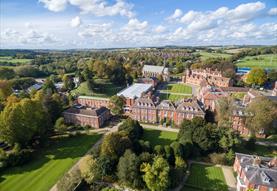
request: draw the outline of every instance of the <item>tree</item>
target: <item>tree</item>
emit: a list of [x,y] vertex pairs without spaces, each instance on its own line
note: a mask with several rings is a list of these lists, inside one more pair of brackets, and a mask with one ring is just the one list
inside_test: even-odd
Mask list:
[[35,136],[42,137],[46,136],[47,129],[49,128],[48,123],[49,119],[47,114],[39,101],[25,98],[21,100],[16,100],[16,102],[7,104],[7,105],[3,111],[0,115],[0,135],[2,140],[6,141],[11,144],[17,143],[23,146],[27,146],[30,142]]
[[143,133],[143,129],[141,125],[140,126],[139,122],[130,118],[128,118],[119,126],[118,130],[119,132],[126,133],[130,139],[131,140],[140,139],[142,137]]
[[128,149],[132,147],[132,144],[129,138],[128,137],[117,132],[114,133],[106,134],[101,145],[100,154],[103,155],[109,156],[112,158],[118,158],[121,156],[122,156],[126,149]]
[[124,154],[124,156],[120,157],[119,162],[117,168],[117,175],[119,179],[119,181],[125,185],[129,186],[133,188],[137,188],[141,186],[142,185],[142,181],[140,176],[139,167],[139,160],[137,156],[130,150],[126,150]]
[[224,129],[224,132],[219,141],[219,144],[221,148],[225,151],[227,151],[234,147],[234,145],[235,145],[239,142],[236,134],[230,129]]
[[47,78],[45,82],[46,83],[44,83],[42,88],[44,92],[50,92],[51,94],[57,92],[57,90],[53,81],[49,78]]
[[277,113],[277,103],[268,99],[269,98],[263,97],[259,97],[255,99],[254,99],[249,105],[246,110],[249,115],[246,119],[246,127],[251,131],[253,135],[262,131],[264,131],[266,135],[267,134],[271,134],[276,132],[277,130],[276,124],[274,124],[274,119],[276,119]]
[[182,158],[183,154],[183,145],[180,143],[175,141],[173,142],[172,142],[170,146],[173,150],[175,157],[177,156],[181,156]]
[[109,107],[111,111],[114,115],[122,115],[124,111],[123,108],[123,107],[125,103],[124,98],[116,95],[115,95],[110,98],[110,102]]
[[233,111],[234,107],[233,106],[233,99],[230,97],[223,97],[218,100],[216,107],[216,120],[218,121],[218,125],[222,127],[226,127],[230,128],[232,124],[231,118]]
[[75,170],[71,172],[66,173],[58,182],[57,185],[57,187],[59,191],[63,191],[74,190],[75,187],[76,189],[76,187],[80,182],[82,180],[79,169],[77,170]]
[[6,80],[0,80],[0,102],[6,100],[8,96],[12,94],[12,90],[10,82]]
[[267,79],[267,76],[264,70],[260,68],[255,68],[251,70],[247,75],[246,79],[246,83],[252,85],[258,85],[263,86]]
[[65,118],[61,117],[57,119],[55,123],[55,129],[59,132],[65,132],[67,130],[67,126],[65,124],[64,119]]
[[85,155],[81,160],[79,164],[80,174],[81,172],[81,177],[89,184],[91,184],[96,181],[100,179],[101,177],[100,173],[99,172],[98,163],[97,165],[97,160],[90,155]]
[[143,163],[141,166],[141,171],[145,173],[143,176],[143,180],[144,180],[149,190],[154,191],[160,191],[167,190],[168,187],[170,183],[169,174],[170,169],[169,165],[166,160],[159,156],[155,156],[154,160],[152,165],[148,163]]
[[15,73],[13,69],[9,68],[1,67],[0,70],[0,81],[1,79],[3,80],[7,80],[11,79],[15,77]]
[[173,150],[169,145],[165,145],[164,147],[165,153],[165,157],[170,165],[174,165],[175,164],[174,151]]
[[154,148],[155,155],[156,154],[162,156],[166,155],[165,154],[165,151],[162,145],[156,145]]
[[62,78],[63,82],[63,88],[65,88],[65,89],[70,91],[71,90],[75,87],[75,85],[72,78],[67,75],[64,75],[63,80]]
[[183,160],[184,159],[178,156],[175,158],[175,168],[178,168],[183,170],[184,171],[186,167],[187,166],[185,161]]

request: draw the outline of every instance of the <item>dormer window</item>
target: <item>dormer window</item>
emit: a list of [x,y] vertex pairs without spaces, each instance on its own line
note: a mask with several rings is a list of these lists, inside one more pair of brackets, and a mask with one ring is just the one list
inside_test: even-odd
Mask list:
[[264,171],[262,172],[261,173],[261,177],[263,182],[266,183],[270,183],[270,178]]

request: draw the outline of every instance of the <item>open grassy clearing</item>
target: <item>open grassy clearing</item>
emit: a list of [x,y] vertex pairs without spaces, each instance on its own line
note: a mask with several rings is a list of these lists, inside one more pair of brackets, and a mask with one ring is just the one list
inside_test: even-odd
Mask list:
[[0,57],[0,63],[3,62],[15,63],[19,63],[23,64],[30,63],[32,59],[17,59],[7,56],[3,57]]
[[161,93],[160,95],[160,99],[163,100],[170,100],[174,102],[185,98],[189,98],[190,96],[179,95],[171,94]]
[[150,142],[151,146],[160,145],[168,145],[170,144],[177,139],[177,134],[176,132],[164,131],[152,129],[145,129],[144,127],[144,133],[142,139]]
[[201,56],[200,57],[202,61],[204,61],[208,59],[209,58],[217,58],[221,57],[224,58],[228,58],[232,56],[231,54],[221,53],[211,53],[203,51],[200,51],[200,52],[196,52],[196,54],[199,53]]
[[255,155],[271,157],[277,156],[277,147],[269,146],[257,145],[256,143],[255,148],[254,148],[250,150],[250,149],[245,148],[245,141],[243,140],[241,144],[237,145],[234,150],[236,152],[248,154]]
[[190,170],[190,174],[186,182],[187,185],[191,185],[191,186],[196,188],[194,189],[200,188],[199,191],[202,188],[213,191],[227,191],[228,189],[227,185],[226,184],[224,175],[222,170],[221,167],[212,166],[208,166],[200,164],[192,164]]
[[173,93],[188,94],[192,94],[192,88],[190,86],[183,84],[167,84],[163,90],[161,90],[162,92],[167,93]]
[[48,191],[62,176],[66,172],[77,162],[80,157],[82,157],[101,136],[96,134],[92,135],[82,135],[73,137],[69,137],[59,138],[52,140],[50,147],[45,149],[41,149],[40,153],[36,154],[35,158],[27,164],[19,167],[14,167],[7,170],[1,173],[0,180],[0,190],[7,191],[29,191],[33,190],[42,191]]
[[97,88],[94,88],[96,89],[92,91],[88,89],[87,84],[87,82],[82,82],[78,88],[71,91],[72,94],[75,95],[83,95],[99,97],[110,97],[114,95],[124,88],[125,87],[119,86],[117,86],[108,81],[109,80],[96,79],[95,82],[97,84]]
[[255,67],[266,68],[273,69],[277,69],[277,55],[271,54],[264,54],[266,55],[251,56],[247,56],[241,60],[236,64],[239,67],[247,67],[251,68]]

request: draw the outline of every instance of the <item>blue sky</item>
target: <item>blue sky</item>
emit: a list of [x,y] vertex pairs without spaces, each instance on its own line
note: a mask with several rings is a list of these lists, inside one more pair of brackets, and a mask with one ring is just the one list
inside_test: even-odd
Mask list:
[[277,44],[277,0],[258,1],[236,0],[146,0],[23,0],[1,0],[0,13],[1,17],[0,24],[1,39],[0,40],[0,48],[37,48],[41,49],[50,48],[58,49],[79,48],[99,48],[122,47],[156,46],[171,45],[210,45]]

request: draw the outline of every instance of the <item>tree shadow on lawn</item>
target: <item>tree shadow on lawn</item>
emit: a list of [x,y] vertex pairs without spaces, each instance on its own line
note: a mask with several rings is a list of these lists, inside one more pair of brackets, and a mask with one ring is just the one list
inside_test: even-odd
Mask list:
[[50,146],[34,153],[33,158],[27,163],[23,165],[15,167],[11,167],[4,171],[0,173],[0,182],[4,181],[4,179],[3,175],[12,175],[21,174],[39,169],[40,168],[51,160],[58,160],[71,158],[72,159],[78,158],[84,155],[98,139],[100,135],[77,135],[79,136],[71,137],[67,137],[59,138],[50,141]]
[[154,147],[156,145],[170,145],[174,140],[168,138],[162,137],[161,138],[162,134],[162,131],[158,130],[149,129],[145,130],[144,131],[143,140],[148,141],[149,141],[152,147]]

